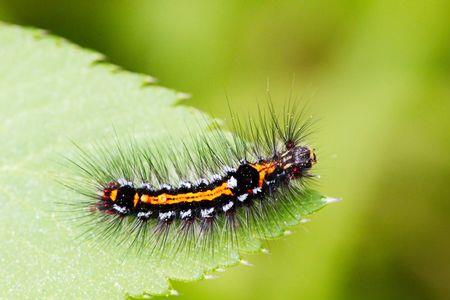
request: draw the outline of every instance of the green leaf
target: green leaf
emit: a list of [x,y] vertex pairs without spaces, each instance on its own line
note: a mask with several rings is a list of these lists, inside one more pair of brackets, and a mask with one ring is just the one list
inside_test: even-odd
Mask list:
[[[104,62],[100,54],[80,48],[62,39],[51,36],[41,30],[27,29],[0,23],[0,136],[1,140],[0,159],[0,293],[8,298],[122,298],[126,295],[170,294],[169,279],[194,280],[202,278],[205,272],[236,263],[241,259],[237,253],[230,253],[225,257],[207,258],[194,260],[144,257],[136,255],[125,255],[114,246],[99,248],[76,239],[81,230],[67,220],[71,217],[57,212],[56,202],[65,201],[75,195],[55,182],[52,178],[67,175],[67,169],[58,164],[61,156],[73,150],[71,139],[82,145],[88,145],[100,139],[107,139],[116,134],[122,136],[132,133],[134,138],[164,138],[168,130],[172,136],[184,136],[195,127],[197,131],[200,123],[207,127],[211,119],[195,109],[174,105],[187,95],[154,85],[151,77],[127,72]],[[327,201],[320,195],[312,192],[299,214],[304,215],[312,213],[325,205]],[[256,251],[260,249],[260,242],[250,239],[241,251]],[[289,225],[299,223],[297,219],[289,221]]]

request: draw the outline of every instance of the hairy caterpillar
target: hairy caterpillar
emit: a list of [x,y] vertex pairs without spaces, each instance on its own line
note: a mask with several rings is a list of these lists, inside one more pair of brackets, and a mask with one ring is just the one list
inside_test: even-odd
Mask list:
[[85,201],[77,202],[76,206],[89,218],[85,223],[95,239],[107,241],[111,235],[120,243],[140,246],[138,250],[163,253],[188,251],[198,253],[207,253],[203,251],[190,251],[194,249],[205,249],[211,253],[218,247],[234,247],[244,243],[249,237],[270,238],[274,228],[284,228],[290,219],[300,219],[299,211],[307,214],[301,208],[315,193],[306,187],[307,180],[314,177],[311,171],[317,160],[314,150],[305,144],[304,139],[310,134],[311,120],[304,121],[302,111],[293,103],[286,106],[280,119],[270,102],[266,111],[260,110],[256,121],[250,118],[243,122],[232,114],[234,136],[230,135],[219,126],[214,126],[209,132],[190,137],[188,141],[180,141],[168,143],[154,143],[157,147],[131,142],[99,146],[92,152],[79,148],[79,156],[70,160],[84,179],[67,184],[73,189],[88,197]]

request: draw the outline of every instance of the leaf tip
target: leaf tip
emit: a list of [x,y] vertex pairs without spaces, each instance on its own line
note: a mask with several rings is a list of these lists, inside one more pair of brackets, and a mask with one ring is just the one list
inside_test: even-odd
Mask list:
[[205,274],[204,277],[205,280],[212,280],[218,278],[218,277],[217,275],[209,274]]
[[293,232],[290,230],[285,230],[283,233],[284,236],[287,236],[292,235]]
[[270,251],[266,248],[262,248],[261,251],[263,254],[270,254]]
[[242,265],[247,266],[253,266],[253,264],[246,260],[242,260],[241,258],[240,262]]
[[327,197],[324,199],[325,203],[326,204],[328,204],[340,202],[343,200],[340,198]]

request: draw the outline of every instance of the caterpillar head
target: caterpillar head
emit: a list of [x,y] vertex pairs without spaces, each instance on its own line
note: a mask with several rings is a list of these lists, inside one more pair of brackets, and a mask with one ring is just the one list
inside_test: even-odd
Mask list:
[[304,172],[309,170],[317,161],[316,155],[313,148],[312,150],[310,147],[304,146],[295,146],[285,151],[281,156],[281,164],[283,169],[293,178],[301,176]]

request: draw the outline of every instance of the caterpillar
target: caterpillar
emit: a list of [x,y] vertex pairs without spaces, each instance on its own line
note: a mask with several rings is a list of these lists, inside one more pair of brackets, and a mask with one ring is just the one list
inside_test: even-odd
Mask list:
[[312,119],[304,119],[304,112],[295,102],[286,105],[280,118],[270,102],[266,110],[258,109],[258,116],[243,121],[230,110],[233,134],[229,134],[217,122],[208,131],[181,141],[174,141],[168,135],[165,143],[151,141],[149,145],[127,140],[125,144],[117,139],[114,144],[96,145],[91,152],[77,145],[78,155],[68,160],[76,169],[80,179],[65,185],[87,197],[82,201],[78,201],[74,204],[86,219],[83,224],[88,226],[87,232],[92,232],[93,239],[110,241],[112,237],[121,244],[139,245],[139,251],[166,253],[172,249],[176,252],[201,248],[213,253],[215,247],[234,247],[244,243],[250,237],[268,238],[271,234],[268,229],[285,227],[289,218],[299,219],[298,210],[313,193],[307,186],[307,181],[315,177],[311,170],[317,162],[316,151],[305,143],[305,139],[311,132]]

